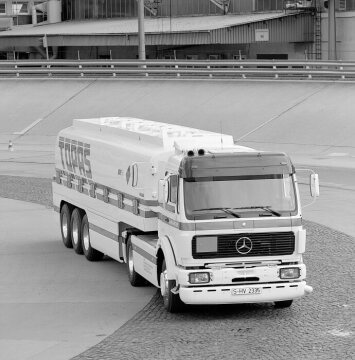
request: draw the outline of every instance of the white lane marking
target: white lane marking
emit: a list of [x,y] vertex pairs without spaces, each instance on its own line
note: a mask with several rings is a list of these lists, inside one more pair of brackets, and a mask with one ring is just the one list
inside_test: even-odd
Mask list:
[[329,153],[328,156],[331,157],[341,157],[350,156],[350,154],[348,153]]
[[292,105],[288,107],[280,113],[267,120],[252,130],[241,136],[237,139],[236,138],[235,143],[244,139],[248,136],[254,133],[268,124],[273,121],[279,118],[283,115],[299,105],[326,88],[328,85],[316,89],[316,90],[311,93],[301,97],[296,100]]
[[18,132],[15,132],[12,134],[17,135],[23,135],[33,128],[34,127],[40,122],[44,119],[43,118],[39,118],[22,130]]

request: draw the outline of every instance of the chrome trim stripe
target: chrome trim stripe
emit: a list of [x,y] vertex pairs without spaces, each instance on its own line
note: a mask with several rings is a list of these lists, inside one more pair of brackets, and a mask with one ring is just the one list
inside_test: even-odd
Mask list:
[[292,225],[293,227],[298,226],[302,226],[302,219],[300,218],[296,218],[298,219],[291,219]]
[[91,223],[89,223],[89,229],[106,237],[117,242],[119,241],[119,236],[102,228],[95,225]]
[[135,244],[131,244],[133,245],[133,250],[135,251],[143,257],[155,265],[157,264],[157,258],[151,255],[143,249],[139,247]]
[[[157,217],[156,213],[152,211],[148,211],[141,209],[139,209],[138,217],[139,216],[146,218],[155,218]],[[124,206],[120,209],[133,213],[133,206],[125,204],[122,205]],[[107,203],[116,206],[114,207],[118,207],[118,200],[114,199],[113,199],[109,197]],[[96,198],[102,201],[104,201],[104,196],[100,194],[96,194]]]
[[158,201],[152,200],[147,200],[135,197],[135,196],[125,193],[109,187],[105,186],[101,184],[95,183],[96,187],[96,189],[104,190],[104,188],[108,189],[110,194],[116,194],[114,195],[122,194],[125,199],[132,200],[138,199],[140,204],[147,206],[158,206]]
[[269,219],[265,220],[237,220],[218,222],[193,222],[189,223],[185,222],[179,222],[172,219],[162,214],[158,214],[158,219],[169,225],[174,227],[180,230],[187,231],[219,230],[234,229],[238,230],[245,229],[273,228],[281,227],[285,227],[300,226],[302,219],[282,219],[274,218],[273,220]]
[[272,218],[274,219],[254,220],[253,219],[254,227],[255,228],[259,228],[280,227],[290,227],[292,226],[292,222],[290,218],[283,219],[277,218]]
[[[121,192],[115,189],[99,184],[80,176],[69,172],[65,170],[61,170],[56,168],[56,173],[55,182],[63,185],[68,188],[68,183],[67,179],[60,180],[61,176],[67,177],[70,175],[74,179],[82,181],[82,193],[89,196],[91,195],[89,190],[83,187],[87,184],[93,184],[96,191],[97,190],[108,191],[108,194],[121,195],[123,199],[127,199],[132,201],[137,200],[139,205],[148,206],[158,206],[158,201],[152,200],[148,200],[142,199],[126,193]],[[139,213],[135,215],[147,218],[156,218],[157,214],[153,211],[149,210],[144,210],[139,208]],[[119,208],[119,200],[108,197],[107,203],[115,206]],[[129,205],[123,203],[122,209],[129,212],[134,213],[133,206]],[[101,194],[95,193],[93,197],[105,202],[105,197]],[[70,188],[79,192],[79,186],[71,182]]]

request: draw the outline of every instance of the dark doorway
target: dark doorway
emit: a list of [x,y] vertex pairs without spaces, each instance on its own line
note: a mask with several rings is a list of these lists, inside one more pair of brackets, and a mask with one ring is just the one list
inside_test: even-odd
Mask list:
[[288,54],[257,54],[257,59],[260,60],[288,60]]

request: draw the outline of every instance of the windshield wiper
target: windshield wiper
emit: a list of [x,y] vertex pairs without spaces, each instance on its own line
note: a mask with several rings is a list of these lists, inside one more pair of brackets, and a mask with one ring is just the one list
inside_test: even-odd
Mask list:
[[192,211],[194,212],[198,211],[211,210],[219,210],[231,215],[237,218],[240,218],[240,215],[239,215],[232,210],[233,209],[227,208],[221,208],[215,207],[217,208],[206,208],[196,209]]
[[261,209],[270,213],[276,216],[280,217],[281,215],[280,213],[270,208],[272,207],[269,206],[252,206],[248,207],[243,207],[233,208],[233,210],[252,209]]

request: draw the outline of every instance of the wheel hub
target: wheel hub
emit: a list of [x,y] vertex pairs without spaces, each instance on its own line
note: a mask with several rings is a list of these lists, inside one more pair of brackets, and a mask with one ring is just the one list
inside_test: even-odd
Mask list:
[[163,297],[167,297],[168,295],[168,281],[167,272],[166,270],[162,272],[160,276],[160,282],[161,294]]
[[62,230],[64,238],[67,238],[68,236],[68,221],[67,214],[64,213],[62,216]]
[[78,244],[79,238],[79,234],[78,223],[76,219],[74,219],[73,224],[72,235],[72,239],[75,244]]
[[132,246],[129,247],[128,256],[128,264],[129,272],[132,277],[134,269],[133,257],[133,253]]
[[90,243],[88,227],[85,225],[83,229],[83,242],[85,250],[88,251],[89,249]]

